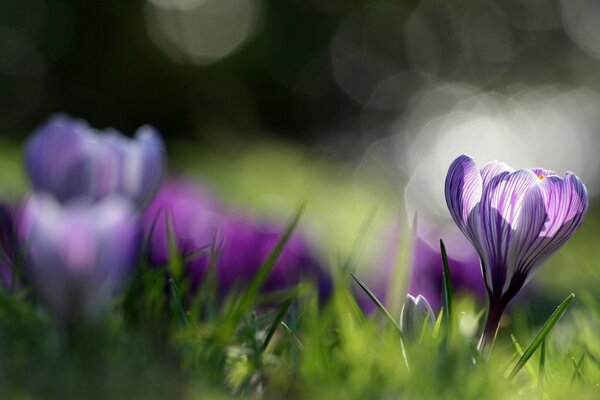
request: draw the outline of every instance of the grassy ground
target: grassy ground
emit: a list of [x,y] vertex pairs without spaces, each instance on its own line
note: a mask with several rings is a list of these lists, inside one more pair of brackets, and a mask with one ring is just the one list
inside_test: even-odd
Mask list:
[[[165,274],[141,265],[127,292],[115,301],[109,313],[97,321],[58,326],[25,288],[0,295],[0,397],[21,399],[38,398],[208,398],[261,398],[352,399],[389,398],[428,399],[599,398],[600,373],[600,306],[596,289],[600,283],[600,273],[596,265],[598,223],[594,209],[575,238],[532,280],[535,288],[506,315],[490,359],[481,360],[474,349],[483,319],[481,306],[467,296],[456,300],[453,324],[448,324],[442,315],[437,325],[414,340],[403,339],[396,328],[381,312],[367,318],[357,306],[350,291],[356,284],[342,267],[349,253],[358,276],[368,273],[365,265],[377,255],[377,238],[361,228],[377,208],[374,226],[379,226],[399,214],[392,192],[376,181],[312,160],[286,147],[268,145],[244,150],[244,155],[216,155],[179,151],[172,164],[210,184],[234,206],[249,206],[258,212],[269,210],[288,218],[301,200],[308,200],[308,206],[301,218],[304,228],[318,231],[314,238],[336,276],[336,289],[328,301],[321,301],[309,284],[266,298],[260,294],[260,278],[252,286],[220,304],[210,297],[210,283],[195,298],[180,292],[181,280],[165,281]],[[6,143],[0,159],[0,186],[10,199],[26,189],[14,147]],[[577,296],[526,364],[512,378],[508,376],[555,308],[573,291]],[[366,243],[362,251],[356,251],[357,236]]]

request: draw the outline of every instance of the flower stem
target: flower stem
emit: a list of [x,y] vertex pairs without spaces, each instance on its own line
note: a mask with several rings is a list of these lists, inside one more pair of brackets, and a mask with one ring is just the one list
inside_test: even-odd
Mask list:
[[490,304],[487,316],[486,324],[478,345],[478,349],[484,357],[488,358],[498,331],[499,323],[505,307],[506,303],[499,299],[490,299]]

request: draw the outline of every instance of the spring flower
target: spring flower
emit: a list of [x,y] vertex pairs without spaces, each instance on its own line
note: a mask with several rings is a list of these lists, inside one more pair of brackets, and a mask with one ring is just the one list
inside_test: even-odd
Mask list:
[[408,337],[414,340],[418,337],[425,323],[433,327],[435,320],[435,315],[429,303],[426,298],[419,294],[416,298],[409,294],[408,294],[405,302],[402,308],[400,322],[400,326],[403,333]]
[[489,308],[486,326],[479,346],[488,351],[495,337],[501,315],[506,305],[527,282],[542,263],[567,242],[581,224],[588,209],[588,195],[585,186],[574,174],[567,172],[564,178],[551,171],[537,168],[514,170],[503,163],[491,162],[479,170],[474,160],[463,154],[451,164],[446,178],[445,189],[446,203],[455,222],[477,251],[481,259],[481,268],[489,299]]
[[27,144],[25,152],[26,169],[34,189],[38,193],[49,193],[63,203],[78,197],[87,197],[97,200],[111,194],[119,194],[129,198],[139,207],[145,205],[153,196],[158,188],[164,172],[165,164],[165,150],[160,136],[153,128],[146,126],[139,128],[134,139],[129,139],[113,129],[99,133],[84,122],[60,115],[52,118],[37,130]]
[[[192,290],[196,290],[204,279],[211,260],[211,251],[215,253],[216,261],[216,273],[220,294],[225,295],[236,285],[244,285],[251,281],[278,241],[281,230],[267,223],[260,222],[249,216],[236,216],[219,206],[215,200],[200,187],[184,180],[170,180],[164,184],[144,215],[144,229],[149,239],[149,257],[152,264],[158,266],[166,264],[169,259],[168,236],[172,233],[177,245],[177,249],[186,262],[185,271],[191,282]],[[327,291],[331,283],[328,276],[316,260],[309,245],[300,234],[296,233],[288,241],[264,287],[265,291],[287,288],[298,283],[305,278],[315,280],[322,291]]]
[[133,269],[138,252],[141,236],[139,219],[134,213],[133,205],[123,198],[111,196],[94,203],[72,202],[63,206],[50,196],[35,195],[27,200],[19,223],[18,232],[21,241],[27,245],[25,257],[25,271],[37,294],[60,321],[67,322],[81,315],[91,317],[98,315],[106,306],[108,302],[123,286]]

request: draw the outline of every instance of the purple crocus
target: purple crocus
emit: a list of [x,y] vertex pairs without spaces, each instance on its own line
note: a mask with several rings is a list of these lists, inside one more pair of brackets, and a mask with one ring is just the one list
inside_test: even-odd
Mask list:
[[141,234],[139,221],[130,202],[120,197],[111,196],[94,203],[71,202],[63,206],[50,196],[34,195],[28,199],[25,204],[19,224],[18,232],[21,240],[27,247],[25,258],[25,271],[39,296],[62,323],[83,315],[93,317],[103,310],[112,296],[120,290],[133,270],[139,249]]
[[87,197],[97,200],[111,194],[119,194],[129,198],[138,206],[143,206],[150,200],[157,190],[163,175],[165,166],[165,150],[160,136],[153,128],[146,126],[139,128],[134,139],[129,139],[113,129],[101,133],[80,120],[76,120],[64,115],[59,115],[52,118],[37,130],[27,144],[25,152],[26,169],[35,191],[39,193],[48,193],[63,203],[79,197]]
[[[259,221],[249,215],[235,215],[217,204],[215,200],[200,187],[186,180],[169,180],[162,186],[157,195],[146,211],[144,218],[144,229],[148,238],[149,257],[152,264],[158,266],[166,264],[169,259],[168,239],[169,231],[173,235],[179,251],[186,261],[185,272],[190,280],[192,290],[196,290],[202,283],[208,269],[212,252],[216,258],[216,276],[220,295],[224,296],[234,287],[249,283],[274,248],[282,231],[271,224]],[[316,280],[322,294],[327,291],[330,284],[329,277],[321,267],[305,239],[298,233],[291,237],[286,245],[264,287],[265,291],[288,288],[306,278]]]
[[482,272],[489,299],[489,309],[486,323],[479,347],[489,351],[496,335],[500,318],[507,304],[527,282],[542,263],[567,242],[581,224],[588,209],[588,194],[585,186],[574,174],[567,172],[564,178],[551,171],[538,168],[514,170],[504,163],[492,162],[480,169],[470,157],[462,155],[451,164],[446,178],[445,193],[447,204],[454,221],[475,248],[481,258]]

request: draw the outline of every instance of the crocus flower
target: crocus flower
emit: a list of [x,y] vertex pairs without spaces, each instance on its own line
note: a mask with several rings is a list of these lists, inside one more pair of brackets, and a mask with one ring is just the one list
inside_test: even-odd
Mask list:
[[585,186],[574,174],[567,172],[564,178],[551,171],[538,168],[514,170],[504,163],[492,162],[480,170],[470,157],[462,155],[451,164],[446,178],[445,195],[449,210],[455,222],[477,251],[481,259],[483,276],[489,299],[489,308],[486,325],[479,347],[489,351],[497,332],[499,320],[506,305],[526,283],[543,262],[567,242],[581,224],[588,209],[588,195]]
[[20,238],[27,248],[25,256],[25,271],[38,295],[59,320],[66,322],[81,315],[92,317],[97,315],[104,309],[111,297],[121,289],[134,267],[141,237],[139,219],[129,201],[119,197],[112,196],[95,203],[72,202],[63,206],[50,196],[35,195],[27,200],[19,223],[18,232]]
[[109,130],[102,132],[96,131],[84,122],[61,115],[52,118],[37,130],[27,144],[25,152],[26,169],[35,191],[39,193],[49,193],[63,203],[79,197],[87,197],[96,200],[112,194],[119,194],[129,198],[138,206],[143,206],[153,197],[161,181],[165,166],[165,152],[163,143],[159,135],[153,128],[146,126],[139,128],[134,139],[128,139],[117,131]]
[[[261,222],[248,215],[234,215],[218,205],[216,201],[200,187],[184,180],[170,180],[163,185],[154,200],[149,206],[144,217],[144,229],[148,238],[149,257],[152,264],[158,266],[166,264],[169,260],[168,235],[172,233],[181,256],[186,260],[185,271],[190,280],[192,290],[196,290],[205,278],[212,256],[216,259],[216,275],[220,296],[226,295],[235,286],[249,283],[274,248],[282,230],[275,228],[272,224]],[[298,283],[305,278],[316,280],[321,292],[325,292],[331,283],[328,276],[317,261],[309,245],[300,234],[296,232],[287,243],[264,287],[265,291],[288,288]]]
[[415,297],[409,294],[408,294],[405,302],[402,308],[400,322],[401,331],[409,338],[413,339],[417,339],[424,325],[427,324],[433,327],[435,320],[435,315],[429,303],[425,297],[419,294]]

